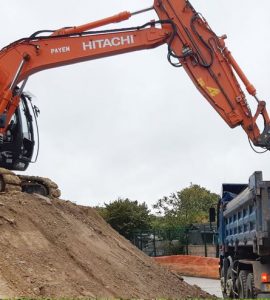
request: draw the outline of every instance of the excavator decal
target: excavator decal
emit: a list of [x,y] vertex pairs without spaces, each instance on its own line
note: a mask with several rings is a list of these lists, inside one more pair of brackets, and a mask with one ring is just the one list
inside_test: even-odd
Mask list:
[[128,36],[113,37],[115,38],[107,39],[102,39],[90,41],[89,42],[88,44],[84,42],[83,43],[83,50],[87,50],[100,49],[108,47],[116,47],[125,45],[134,44],[134,36],[132,35],[126,35]]
[[213,97],[217,96],[220,92],[220,90],[216,88],[210,87],[206,87],[206,88],[211,96]]
[[51,50],[51,54],[53,54],[66,53],[71,51],[70,46],[64,46],[62,47],[56,48],[52,48]]
[[210,96],[214,97],[218,95],[221,91],[219,89],[211,87],[206,86],[206,85],[203,79],[201,78],[200,78],[196,81],[198,81],[199,85],[207,90],[210,95]]

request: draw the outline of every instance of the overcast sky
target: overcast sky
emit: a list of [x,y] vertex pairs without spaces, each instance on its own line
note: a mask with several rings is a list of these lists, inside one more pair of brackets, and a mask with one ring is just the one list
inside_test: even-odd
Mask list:
[[[38,162],[30,166],[26,173],[48,177],[57,182],[62,192],[62,198],[71,200],[79,204],[92,206],[107,203],[120,197],[127,197],[133,200],[144,201],[150,206],[161,197],[188,186],[191,182],[202,185],[214,192],[219,193],[223,182],[247,182],[249,176],[256,170],[263,170],[265,180],[270,180],[270,152],[260,156],[250,149],[246,135],[241,128],[231,130],[196,89],[183,69],[174,68],[168,63],[166,45],[156,49],[121,55],[41,72],[32,76],[27,83],[26,89],[36,96],[36,103],[42,112],[39,118],[41,146]],[[270,61],[269,56],[270,0],[192,0],[193,6],[205,16],[214,31],[219,35],[228,34],[227,45],[252,82],[257,88],[259,97],[268,101],[268,110],[270,110]],[[58,1],[10,0],[1,4],[1,47],[41,29],[56,29],[68,26],[78,25],[112,15],[125,10],[132,11],[151,6],[152,0],[139,1],[135,0],[80,0]],[[156,17],[155,12],[150,12],[119,24],[112,24],[110,28],[143,24]],[[248,101],[252,103],[253,99],[249,97]]]

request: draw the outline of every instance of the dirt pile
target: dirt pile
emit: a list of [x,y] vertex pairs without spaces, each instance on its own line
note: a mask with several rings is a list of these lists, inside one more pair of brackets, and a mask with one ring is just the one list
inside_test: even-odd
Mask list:
[[43,297],[85,297],[128,298],[172,298],[205,297],[209,296],[196,287],[190,286],[184,282],[176,275],[155,263],[152,259],[143,254],[126,240],[117,234],[92,208],[79,206],[67,201],[56,199],[51,200],[41,196],[16,192],[11,194],[0,194],[0,298],[20,296]]

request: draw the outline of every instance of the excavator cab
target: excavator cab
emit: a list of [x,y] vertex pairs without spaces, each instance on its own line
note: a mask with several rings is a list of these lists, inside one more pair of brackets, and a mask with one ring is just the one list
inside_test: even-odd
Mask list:
[[36,120],[38,109],[32,105],[31,100],[31,96],[26,93],[22,93],[20,103],[8,125],[6,132],[0,145],[0,167],[2,167],[11,170],[15,170],[22,171],[26,170],[29,164],[32,160],[32,158],[34,151],[35,141],[34,134],[35,130],[33,120],[33,115],[36,122]]

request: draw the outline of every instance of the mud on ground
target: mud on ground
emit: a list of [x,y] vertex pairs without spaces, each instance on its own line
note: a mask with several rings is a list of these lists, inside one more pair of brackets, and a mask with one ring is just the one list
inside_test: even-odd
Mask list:
[[93,208],[76,205],[70,202],[57,199],[52,200],[36,195],[30,195],[19,192],[5,194],[0,194],[0,298],[24,296],[33,297],[84,297],[129,298],[169,298],[208,297],[210,296],[195,286],[190,286],[165,268],[156,264],[153,260],[145,255],[117,233],[99,216]]

